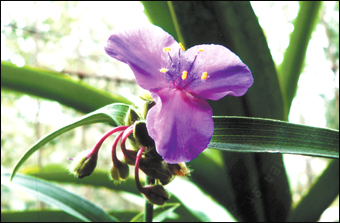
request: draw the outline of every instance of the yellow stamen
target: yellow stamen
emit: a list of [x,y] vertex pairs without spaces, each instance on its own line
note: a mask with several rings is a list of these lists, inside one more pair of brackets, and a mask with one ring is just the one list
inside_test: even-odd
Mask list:
[[182,51],[185,51],[185,49],[182,43],[179,43],[180,48],[181,46]]
[[198,49],[199,52],[203,52],[205,50],[201,49]]
[[208,76],[207,72],[203,72],[201,79],[203,80],[207,79],[207,74]]
[[161,68],[160,71],[161,73],[165,73],[169,70],[165,68]]
[[183,71],[182,74],[181,78],[183,79],[181,80],[185,80],[187,77],[187,71]]
[[162,50],[165,52],[167,52],[171,50],[171,48],[170,47],[166,47]]

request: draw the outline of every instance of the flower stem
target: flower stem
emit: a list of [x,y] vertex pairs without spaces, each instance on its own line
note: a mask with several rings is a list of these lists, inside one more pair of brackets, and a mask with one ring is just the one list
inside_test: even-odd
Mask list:
[[139,162],[143,152],[145,148],[143,147],[141,147],[137,154],[137,155],[135,163],[135,180],[136,186],[139,191],[144,194],[148,194],[150,193],[149,190],[145,189],[141,184],[139,180]]
[[[143,152],[145,148],[143,147],[138,151],[135,163],[135,180],[137,188],[141,193],[145,194],[149,194],[150,192],[151,191],[145,188],[140,184],[139,177],[139,162]],[[153,204],[152,204],[146,199],[145,203],[145,207],[144,218],[143,217],[144,222],[152,222],[153,216]],[[146,185],[154,184],[156,179],[146,176]]]
[[[144,219],[143,217],[144,222],[152,222],[153,216],[153,204],[151,203],[147,200],[145,200],[145,206]],[[145,186],[150,185],[156,184],[155,183],[155,179],[151,177],[147,176],[146,175],[146,179]]]
[[116,155],[116,149],[119,139],[122,137],[123,133],[124,132],[122,132],[118,134],[114,140],[114,142],[112,146],[112,161],[114,166],[116,167],[121,166],[122,161],[121,163],[120,159],[119,161]]
[[110,130],[103,135],[103,136],[96,144],[93,148],[91,154],[98,153],[99,150],[103,142],[111,135],[117,132],[117,131],[121,131],[125,130],[130,126],[120,126],[116,127],[111,130]]

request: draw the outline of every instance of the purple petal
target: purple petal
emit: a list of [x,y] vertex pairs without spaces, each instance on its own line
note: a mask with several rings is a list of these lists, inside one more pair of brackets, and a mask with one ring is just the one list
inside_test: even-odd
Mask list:
[[109,38],[105,46],[106,53],[118,60],[128,64],[133,71],[138,85],[147,90],[152,90],[162,88],[166,86],[164,79],[164,75],[160,71],[161,68],[166,68],[169,55],[162,50],[166,47],[170,47],[173,49],[179,49],[179,46],[172,36],[159,27],[149,24],[146,25],[115,31]]
[[147,125],[147,129],[150,136],[155,142],[157,151],[167,163],[174,163],[187,162],[194,159],[205,149],[209,143],[214,131],[214,125],[212,117],[212,110],[210,106],[205,100],[197,98],[178,89],[170,89],[166,88],[159,91],[152,93],[152,97],[155,99],[156,105],[149,110],[146,121]]
[[[194,80],[186,87],[186,91],[203,99],[218,100],[227,95],[238,96],[244,95],[254,82],[250,69],[240,60],[240,58],[224,46],[210,44],[212,45],[198,45],[188,49],[185,53],[186,61],[193,61],[196,54],[197,56],[190,72],[194,76]],[[207,72],[207,78],[204,80],[201,79],[203,72]],[[205,50],[199,53],[198,49]]]

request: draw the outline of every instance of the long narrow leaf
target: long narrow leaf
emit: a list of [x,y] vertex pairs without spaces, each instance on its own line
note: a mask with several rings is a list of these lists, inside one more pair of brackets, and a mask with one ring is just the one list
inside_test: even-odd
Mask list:
[[11,180],[21,166],[32,154],[38,150],[43,146],[58,136],[77,127],[97,123],[107,123],[116,126],[120,125],[124,125],[124,122],[127,111],[128,113],[129,106],[124,104],[111,104],[113,105],[108,105],[89,114],[84,116],[77,121],[71,124],[65,126],[47,135],[41,139],[26,151],[17,163],[12,171]]
[[74,81],[65,75],[61,73],[30,67],[18,67],[10,63],[1,61],[1,84],[2,90],[5,89],[16,91],[58,101],[62,104],[66,105],[85,113],[91,112],[106,105],[114,103],[122,103],[131,104],[130,101],[117,94],[111,94],[98,90],[83,83]]
[[211,142],[208,146],[208,148],[220,149],[225,151],[246,152],[255,152],[278,153],[297,154],[304,155],[317,156],[329,158],[339,158],[339,131],[335,130],[301,125],[275,120],[255,118],[235,117],[214,117],[215,131]]
[[339,194],[339,160],[333,160],[307,194],[300,202],[294,210],[292,214],[289,219],[290,222],[314,222],[318,221],[321,215],[329,206]]
[[1,222],[83,222],[83,221],[63,211],[57,210],[51,210],[43,209],[41,210],[17,211],[1,211]]
[[[254,77],[254,84],[245,96],[237,98],[228,96],[218,101],[209,102],[213,109],[214,115],[235,115],[277,119],[284,120],[283,103],[275,68],[265,37],[249,2],[239,1],[207,1],[203,2],[173,2],[174,10],[187,47],[199,44],[220,44],[226,46],[238,55],[249,67]],[[284,169],[280,167],[282,177],[263,187],[266,183],[264,179],[266,174],[263,170],[274,163],[279,163],[279,166],[283,166],[281,154],[251,154],[252,158],[245,154],[234,154],[242,160],[247,160],[244,176],[250,176],[251,182],[241,190],[231,182],[230,170],[227,166],[233,159],[232,154],[223,153],[227,177],[222,186],[214,184],[215,179],[210,174],[203,178],[195,177],[196,181],[208,194],[213,195],[215,199],[220,201],[240,221],[284,221],[291,206],[291,198],[284,193],[289,189]],[[248,199],[245,193],[252,195],[255,187],[262,196],[257,199]],[[272,205],[269,200],[274,198],[280,201],[280,205]],[[244,166],[241,162],[231,168],[239,170]],[[193,165],[193,169],[200,168],[201,164]],[[236,199],[232,196],[237,192],[240,193]],[[205,172],[213,172],[206,168]],[[258,176],[258,181],[252,176]],[[245,202],[239,202],[241,197]],[[256,163],[259,159],[262,163]]]
[[171,14],[168,3],[165,1],[141,1],[145,9],[145,13],[148,17],[151,22],[156,25],[161,27],[167,32],[173,36],[177,41],[182,41],[180,40],[179,40],[175,26],[171,16]]
[[9,187],[13,189],[19,189],[25,191],[38,197],[42,201],[46,203],[51,205],[55,205],[62,210],[84,221],[107,222],[113,222],[118,220],[113,218],[106,214],[103,210],[91,203],[78,196],[67,191],[52,184],[39,179],[26,176],[22,175],[18,175],[13,178],[12,182],[10,182],[10,173],[1,173],[1,184],[5,186]]
[[314,30],[316,21],[318,17],[318,13],[321,5],[321,1],[300,1],[300,9],[296,19],[294,23],[294,30],[290,37],[290,42],[288,47],[284,55],[284,59],[281,65],[280,64],[279,77],[280,83],[284,98],[284,103],[285,115],[287,116],[293,99],[296,93],[298,80],[303,67],[308,44],[311,37],[312,31]]

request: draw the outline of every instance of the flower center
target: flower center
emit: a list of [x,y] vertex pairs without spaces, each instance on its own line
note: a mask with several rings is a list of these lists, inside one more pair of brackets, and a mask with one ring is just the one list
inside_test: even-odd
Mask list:
[[189,84],[193,81],[200,78],[203,81],[208,78],[208,73],[204,71],[201,75],[191,71],[198,56],[198,54],[205,52],[203,49],[199,48],[193,60],[189,62],[182,57],[181,56],[181,52],[185,50],[184,46],[180,43],[179,44],[180,48],[178,54],[174,53],[170,56],[171,48],[166,46],[163,51],[168,54],[168,63],[167,68],[161,68],[159,71],[162,73],[164,73],[166,81],[169,83],[171,88],[183,89]]

